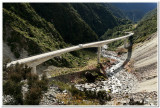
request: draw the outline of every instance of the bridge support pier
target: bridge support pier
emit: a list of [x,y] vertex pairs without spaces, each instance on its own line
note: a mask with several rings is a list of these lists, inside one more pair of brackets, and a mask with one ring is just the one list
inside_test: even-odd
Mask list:
[[98,53],[97,62],[100,63],[101,50],[101,46],[99,47],[98,48]]
[[128,38],[124,39],[124,48],[127,48],[128,46]]
[[36,74],[37,74],[36,70],[36,66],[34,66],[33,68],[32,66],[31,73]]

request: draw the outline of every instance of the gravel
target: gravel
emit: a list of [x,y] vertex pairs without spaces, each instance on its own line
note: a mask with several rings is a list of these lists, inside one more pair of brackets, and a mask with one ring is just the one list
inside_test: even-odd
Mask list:
[[48,88],[47,93],[46,91],[43,95],[43,98],[41,100],[40,105],[62,105],[63,103],[64,102],[60,102],[57,98],[56,100],[56,95],[59,93],[64,93],[68,92],[65,90],[61,92],[58,87],[57,87],[53,85],[52,85]]
[[106,90],[106,92],[111,91],[111,93],[120,93],[118,94],[125,93],[131,93],[132,91],[133,86],[136,86],[137,80],[135,76],[128,72],[127,72],[123,69],[122,68],[119,72],[115,73],[114,74],[114,70],[115,70],[120,67],[123,63],[125,59],[124,59],[126,55],[125,53],[122,57],[117,58],[115,53],[113,53],[114,56],[110,56],[113,54],[110,51],[108,56],[107,54],[109,53],[104,53],[102,50],[102,54],[105,58],[106,57],[117,60],[116,64],[111,67],[110,69],[106,70],[106,73],[109,74],[110,78],[109,76],[108,80],[104,81],[98,81],[94,83],[77,84],[74,86],[78,89],[82,91],[83,91],[85,87],[87,91],[88,90],[94,91],[95,90],[97,92],[101,90]]
[[15,103],[15,101],[13,97],[9,95],[4,95],[3,98],[3,104],[5,105],[6,104],[10,104]]

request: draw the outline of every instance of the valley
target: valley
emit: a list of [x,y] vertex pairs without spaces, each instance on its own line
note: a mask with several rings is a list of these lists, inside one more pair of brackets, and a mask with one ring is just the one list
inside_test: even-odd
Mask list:
[[[128,70],[125,68],[117,72],[118,73],[111,72],[114,67],[118,66],[117,68],[122,65],[127,57],[127,54],[124,54],[120,57],[115,57],[117,55],[113,52],[108,53],[109,54],[115,55],[115,56],[111,56],[107,55],[107,52],[110,52],[108,51],[105,52],[102,52],[104,57],[115,59],[115,60],[120,63],[113,65],[110,69],[106,69],[106,73],[114,74],[111,76],[107,78],[109,79],[102,81],[97,81],[93,83],[89,83],[77,84],[75,86],[76,88],[82,91],[84,91],[84,89],[94,92],[94,91],[98,92],[99,91],[104,90],[107,92],[111,92],[112,101],[107,101],[105,105],[125,105],[129,104],[130,100],[128,99],[133,98],[135,102],[136,101],[143,101],[140,99],[144,99],[144,105],[158,105],[156,104],[157,102],[157,69],[153,67],[152,68],[151,74],[148,69],[146,73],[144,70],[140,70],[136,73],[140,73],[137,75],[132,71],[134,70],[129,71],[125,71]],[[150,43],[154,42],[152,43],[156,44],[156,37],[157,39],[156,33],[151,36],[151,39],[150,39],[139,47],[134,47],[131,59],[132,60],[136,60],[136,58],[134,54],[137,52],[141,55],[143,55],[140,53],[144,53],[142,49],[141,51],[141,47],[145,47],[147,47],[148,44],[149,46],[149,47],[157,52],[155,46],[150,44]],[[138,60],[140,62],[136,63],[138,62],[133,61],[135,62],[132,64],[135,70],[136,69],[138,68],[135,66],[139,64],[137,63],[143,63],[143,61],[141,62],[139,58]],[[150,58],[148,59],[149,61],[151,56],[153,55],[147,54],[140,59],[147,59],[146,58],[146,57]],[[146,65],[151,65],[153,61],[155,64],[157,59],[152,59],[151,62],[147,62],[148,64]],[[63,75],[60,81],[64,81],[65,77],[64,79],[65,75],[64,77]],[[151,78],[149,79],[144,80],[143,78],[147,78],[147,76]],[[77,83],[77,81],[74,81],[74,83]],[[141,66],[140,64],[139,69]],[[77,79],[74,80],[78,80],[78,77]],[[154,76],[154,77],[151,76],[155,75]],[[140,76],[141,78],[141,79],[139,78]],[[71,82],[69,81],[68,81],[66,82]],[[144,75],[145,72],[145,77]]]
[[[158,71],[157,67],[158,59],[158,44],[157,21],[157,14],[156,3],[121,3],[68,3],[4,3],[3,6],[3,104],[6,105],[103,105],[110,106],[133,105],[156,106],[158,105]],[[128,11],[122,7],[124,5],[130,7]],[[139,9],[140,6],[145,7],[144,9]],[[136,11],[134,7],[138,7]]]

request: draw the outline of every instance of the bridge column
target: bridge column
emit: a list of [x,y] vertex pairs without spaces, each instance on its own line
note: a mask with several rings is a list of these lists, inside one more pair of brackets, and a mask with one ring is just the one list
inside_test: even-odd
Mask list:
[[34,66],[33,68],[32,66],[31,73],[36,74],[37,74],[36,70],[36,66]]
[[124,48],[127,48],[128,42],[128,38],[124,39]]
[[100,63],[101,50],[101,46],[99,47],[98,48],[98,55],[97,62]]

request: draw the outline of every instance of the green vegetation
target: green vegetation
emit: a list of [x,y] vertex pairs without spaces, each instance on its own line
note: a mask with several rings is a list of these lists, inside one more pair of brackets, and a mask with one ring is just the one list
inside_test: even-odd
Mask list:
[[[14,104],[12,105],[17,104],[15,105],[19,104],[23,104],[23,96],[21,91],[23,83],[21,81],[23,78],[24,72],[22,66],[23,65],[16,64],[15,67],[12,66],[3,70],[3,73],[6,73],[6,80],[4,80],[3,85],[3,91],[4,95],[9,95],[13,96],[13,97],[15,101],[16,102],[10,103],[5,103],[8,104]],[[27,73],[30,71],[30,68],[29,68],[24,71]]]
[[3,91],[4,95],[9,95],[13,96],[13,97],[15,101],[16,102],[7,103],[5,104],[10,104],[14,105],[23,104],[23,98],[22,100],[23,96],[21,92],[22,85],[23,84],[19,82],[19,83],[16,82],[11,80],[7,80],[9,81],[4,82],[3,87]]
[[48,89],[48,84],[49,80],[47,78],[45,74],[44,73],[41,80],[38,79],[38,75],[33,74],[29,73],[27,77],[27,82],[29,86],[29,90],[26,94],[25,97],[24,104],[29,105],[37,105],[39,104],[42,97],[42,92],[47,91]]
[[121,24],[122,22],[125,23],[127,22],[123,20],[123,21],[112,15],[106,7],[101,4],[97,3],[74,3],[72,4],[71,4],[74,8],[79,13],[82,18],[96,33],[99,37],[104,34],[105,31],[110,28],[110,29]]
[[[96,3],[92,4],[88,3],[30,3],[3,3],[3,41],[6,42],[17,59],[21,57],[23,50],[27,51],[29,56],[64,48],[74,45],[101,40],[116,38],[126,34],[125,32],[134,30],[134,34],[133,38],[135,43],[142,42],[146,40],[149,36],[151,34],[157,31],[157,13],[156,9],[146,14],[142,20],[138,23],[136,29],[134,26],[129,20],[125,19],[124,13],[109,4],[101,4]],[[6,68],[6,65],[3,66],[3,91],[4,95],[9,95],[14,98],[15,101],[5,104],[16,105],[38,105],[42,97],[42,93],[48,90],[48,86],[52,84],[56,85],[61,91],[67,90],[66,94],[70,97],[65,99],[69,102],[65,104],[85,104],[86,100],[90,104],[99,104],[103,105],[107,101],[111,100],[110,92],[103,91],[95,92],[86,90],[82,91],[78,90],[72,83],[82,83],[99,81],[108,79],[103,74],[102,65],[98,64],[96,69],[97,58],[95,56],[95,49],[90,50],[86,49],[84,50],[74,51],[69,53],[63,54],[59,56],[45,62],[44,65],[52,65],[61,67],[51,71],[55,80],[50,83],[45,74],[39,79],[38,75],[31,73],[31,68],[21,65],[17,64],[13,66]],[[109,50],[113,50],[124,43],[124,40],[120,40],[108,44]],[[23,94],[22,92],[22,88],[24,85],[28,85],[28,89],[27,93]],[[117,50],[118,56],[127,51],[122,48]],[[63,94],[59,93],[61,95],[65,95]]]
[[[28,66],[23,67],[23,65],[16,64],[15,66],[11,66],[5,69],[4,73],[6,73],[6,78],[3,83],[3,91],[4,95],[9,95],[13,97],[14,98],[14,102],[8,103],[5,104],[16,105],[38,105],[40,101],[42,96],[42,92],[47,91],[48,87],[48,80],[45,74],[43,74],[41,80],[38,79],[38,75],[32,74],[31,72],[31,68],[27,67]],[[27,84],[29,85],[27,93],[23,96],[22,91],[22,87],[25,83],[24,80],[26,80],[27,78]]]
[[[18,48],[18,45],[15,44],[17,44],[29,52],[29,55],[37,54],[42,52],[50,50],[54,50],[56,48],[61,48],[67,45],[63,42],[63,41],[62,37],[60,35],[55,29],[53,25],[51,23],[47,22],[42,18],[36,14],[36,13],[29,4],[23,4],[25,3],[19,4],[21,3],[17,4],[16,3],[14,4],[4,4],[3,14],[4,22],[3,27],[4,25],[4,35],[5,33],[4,38],[8,43],[11,47],[12,52],[13,51],[17,49],[15,48]],[[8,30],[8,29],[12,31],[11,34],[7,35],[6,33]],[[17,8],[23,8],[23,11],[22,11]],[[18,49],[16,50],[20,50],[22,49]]]
[[[3,34],[3,39],[6,43],[7,42],[15,56],[17,58],[21,57],[21,53],[23,49],[27,51],[29,55],[28,56],[34,55],[54,50],[59,49],[70,46],[70,45],[65,43],[64,40],[51,22],[48,22],[37,14],[35,10],[32,8],[30,4],[24,3],[4,3],[3,6]],[[83,63],[85,60],[85,58],[81,52],[76,52],[76,51],[71,54],[72,53],[67,53],[46,62],[47,64],[51,64],[56,66],[60,66],[73,67],[84,65]],[[94,36],[88,31],[84,32],[84,34],[88,34],[86,32],[90,33],[85,37],[90,40],[94,38]],[[78,39],[76,36],[76,39],[81,40],[87,40],[85,39]],[[83,27],[81,27],[81,29],[86,29]],[[79,35],[83,36],[83,33]],[[93,37],[88,37],[88,36],[92,36]],[[83,21],[79,20],[82,22],[84,23]],[[67,29],[67,33],[69,33],[68,31]],[[73,40],[75,39],[71,39],[69,40]],[[72,36],[74,35],[75,37],[74,33]],[[85,42],[80,42],[83,43]]]
[[145,14],[141,20],[142,21],[149,19],[151,18],[149,17],[152,17],[157,14],[157,8],[154,9]]
[[[100,39],[103,40],[115,38],[122,36],[126,34],[125,32],[131,31],[133,28],[133,24],[125,24],[127,25],[123,25],[117,26],[112,29],[108,29],[104,34],[105,35],[102,35]],[[124,43],[124,40],[117,40],[119,41],[115,41],[109,44],[108,43],[109,49],[110,50],[115,50],[116,48]]]
[[[92,4],[88,3],[75,4],[63,3],[29,3],[31,4],[25,3],[4,3],[3,6],[3,39],[10,47],[12,51],[16,58],[21,58],[23,50],[27,51],[29,56],[51,51],[83,43],[98,41],[98,36],[101,36],[107,29],[112,28],[118,25],[131,23],[127,20],[120,19],[111,14],[105,6],[96,3]],[[85,58],[86,54],[82,54],[87,50],[83,50],[81,51],[76,51],[69,53],[64,54],[59,57],[56,57],[46,62],[45,64],[68,67],[84,66],[86,64],[83,62],[87,62]]]
[[71,97],[69,98],[74,98],[76,100],[85,100],[83,99],[88,100],[98,99],[99,103],[100,104],[104,104],[106,100],[107,101],[111,100],[111,97],[109,93],[106,93],[106,91],[100,91],[96,93],[94,90],[94,92],[89,90],[84,89],[84,91],[81,91],[74,87],[74,85],[67,84],[59,81],[54,81],[53,79],[52,83],[59,87],[61,91],[66,90],[71,93]]
[[[133,39],[134,41],[132,42],[136,43],[145,41],[149,36],[150,35],[155,32],[157,31],[157,13],[156,9],[153,10],[147,13],[141,21],[140,20],[135,28],[134,26],[136,25],[131,24],[123,25],[112,28],[114,29],[109,29],[104,33],[105,34],[101,36],[101,40],[115,38],[120,36],[125,35],[125,32],[130,31],[134,31],[135,35],[134,33]],[[120,41],[111,42],[113,43],[108,44],[109,48],[109,50],[116,50],[116,46],[117,47],[121,45],[125,43],[124,42],[123,40],[118,40]]]
[[80,16],[70,4],[64,3],[42,3],[44,4],[38,3],[33,3],[31,5],[40,16],[44,18],[49,22],[50,22],[55,25],[56,28],[61,35],[65,42],[71,44],[69,43],[76,45],[82,43],[84,43],[96,41],[98,40],[98,36],[96,34],[88,25],[84,20],[82,20]]
[[146,40],[151,34],[156,32],[157,30],[157,13],[155,8],[154,10],[145,15],[144,18],[139,22],[137,26],[134,30],[135,33],[133,37],[135,43],[142,42]]
[[26,93],[26,98],[25,96],[26,99],[24,103],[26,105],[39,105],[41,97],[41,89],[39,88],[34,87],[30,88],[31,89],[27,92],[29,93]]
[[[65,46],[67,46],[66,45],[63,40],[59,33],[55,30],[54,26],[50,23],[45,21],[43,18],[39,17],[29,4],[23,4],[25,3],[19,4],[21,3],[15,4],[17,3],[13,4],[4,4],[3,14],[4,22],[3,26],[4,28],[4,33],[3,38],[7,41],[9,46],[11,47],[11,51],[15,53],[19,54],[22,49],[23,48],[28,51],[29,55],[32,55],[37,54],[43,52],[54,50],[57,48],[61,48]],[[7,34],[7,30],[12,31],[8,36]],[[22,8],[22,10],[17,9],[19,8]]]
[[[142,20],[138,22],[137,26],[135,28],[135,25],[131,24],[129,24],[117,26],[112,29],[108,29],[104,34],[105,35],[102,35],[100,39],[102,40],[115,38],[121,36],[125,35],[125,32],[130,31],[134,31],[133,42],[136,43],[145,41],[151,34],[157,31],[157,13],[156,9],[155,9],[151,11],[146,14]],[[120,40],[113,42],[107,45],[110,47],[107,49],[112,50],[116,50],[117,47],[124,44],[124,41],[123,40]]]
[[124,35],[124,33],[132,30],[133,26],[133,24],[126,24],[128,25],[123,25],[117,26],[112,29],[108,29],[104,34],[104,35],[101,36],[101,40],[111,39],[114,38],[119,37],[123,35]]
[[[63,48],[68,47],[75,44],[97,41],[99,36],[101,40],[115,38],[123,35],[125,30],[126,31],[132,30],[132,26],[131,21],[124,19],[120,18],[124,18],[118,15],[113,16],[116,13],[110,9],[117,10],[115,7],[110,4],[94,3],[35,3],[31,4],[25,3],[3,3],[3,39],[10,47],[12,51],[16,58],[20,58],[22,55],[22,51],[24,50],[28,52],[28,56],[30,56],[59,49]],[[84,66],[86,61],[85,56],[86,51],[74,51],[76,52],[67,53],[55,58],[48,61],[44,64],[48,64],[58,66],[73,67],[80,66]],[[151,18],[147,17],[140,22],[135,30],[135,37],[138,37],[138,35],[143,35],[143,41],[147,35],[152,33],[156,31],[156,17],[154,17],[150,20]],[[116,47],[122,44],[124,41],[117,41],[109,44],[109,48],[113,50]],[[153,12],[149,12],[154,16],[155,10]],[[115,16],[119,16],[119,18],[115,17]],[[150,15],[145,16],[151,16]]]
[[154,3],[112,3],[110,4],[118,8],[124,13],[125,17],[135,22],[136,22],[140,21],[147,12],[157,7],[157,3],[156,2]]

